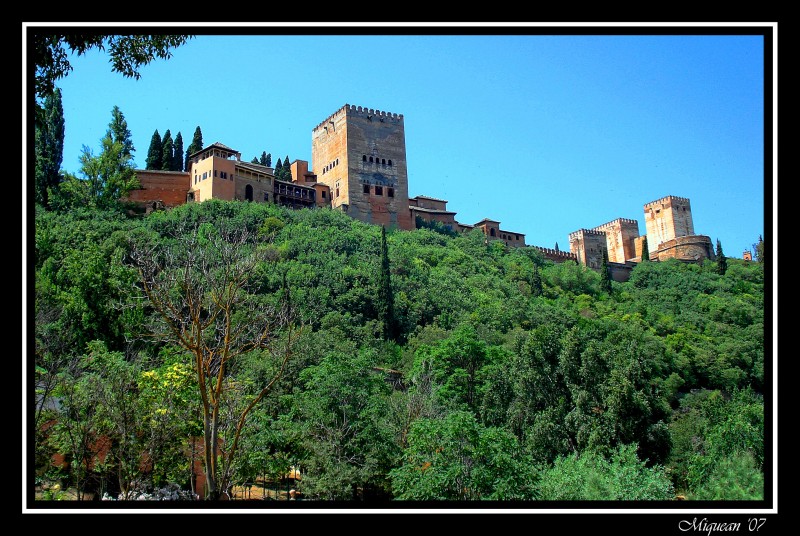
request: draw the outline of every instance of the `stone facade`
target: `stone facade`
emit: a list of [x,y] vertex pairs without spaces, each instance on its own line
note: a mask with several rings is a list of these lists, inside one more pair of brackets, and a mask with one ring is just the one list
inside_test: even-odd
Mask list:
[[659,245],[677,237],[694,235],[691,207],[689,199],[670,195],[644,205],[644,212],[647,240],[650,251],[661,249]]
[[188,172],[149,170],[137,170],[136,175],[140,184],[140,188],[129,193],[128,200],[144,206],[149,205],[162,206],[169,208],[186,203],[187,193],[190,187],[190,176]]
[[607,241],[608,262],[619,263],[624,263],[628,260],[636,256],[635,247],[635,239],[639,237],[638,223],[635,219],[618,218],[614,220],[593,229],[605,232]]
[[329,187],[332,195],[331,206],[343,210],[353,218],[370,223],[408,230],[415,228],[409,208],[404,122],[402,115],[346,104],[314,129],[312,133],[312,169],[316,170],[318,181]]
[[581,229],[569,234],[570,251],[575,254],[578,262],[583,265],[596,270],[601,269],[603,258],[603,252],[607,250],[607,240],[605,232],[592,229]]
[[697,235],[677,237],[661,243],[654,257],[651,253],[651,260],[657,260],[662,261],[671,258],[689,262],[701,262],[706,259],[715,260],[716,257],[711,239],[707,236]]

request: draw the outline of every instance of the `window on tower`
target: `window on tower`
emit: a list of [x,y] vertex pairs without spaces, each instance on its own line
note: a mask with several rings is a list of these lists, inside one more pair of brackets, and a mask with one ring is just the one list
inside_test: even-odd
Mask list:
[[[368,184],[364,184],[363,187],[363,193],[368,194],[370,193],[370,187]],[[377,191],[377,186],[376,189]]]

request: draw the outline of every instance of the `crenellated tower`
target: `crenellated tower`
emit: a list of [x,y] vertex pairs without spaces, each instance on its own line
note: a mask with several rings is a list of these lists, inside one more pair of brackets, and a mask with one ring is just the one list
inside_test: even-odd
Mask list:
[[661,244],[679,237],[694,235],[694,230],[690,202],[688,198],[674,196],[670,195],[645,204],[644,209],[645,222],[648,245],[650,249],[657,249]]
[[408,230],[415,228],[409,210],[407,166],[403,115],[346,104],[312,130],[312,167],[317,176],[317,181],[330,187],[331,206],[345,211],[352,217],[365,222]]

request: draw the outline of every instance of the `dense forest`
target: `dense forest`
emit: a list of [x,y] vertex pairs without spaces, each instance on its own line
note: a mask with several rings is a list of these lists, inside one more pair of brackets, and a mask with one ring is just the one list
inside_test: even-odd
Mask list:
[[[363,223],[331,209],[291,210],[269,204],[211,200],[141,216],[113,207],[36,208],[31,271],[35,280],[31,380],[36,386],[28,416],[34,437],[32,478],[45,500],[64,498],[67,487],[95,497],[130,498],[172,490],[178,498],[219,499],[255,482],[276,482],[294,469],[303,477],[293,484],[302,499],[329,501],[383,501],[758,500],[764,497],[765,292],[763,263],[728,258],[723,271],[716,263],[641,262],[626,283],[611,282],[581,265],[547,261],[533,248],[509,248],[476,232],[454,236],[432,229],[397,231]],[[198,496],[191,461],[198,462],[206,485]]]

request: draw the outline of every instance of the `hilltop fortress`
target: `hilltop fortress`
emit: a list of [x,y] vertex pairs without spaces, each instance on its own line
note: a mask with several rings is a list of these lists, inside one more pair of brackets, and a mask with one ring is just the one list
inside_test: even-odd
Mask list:
[[273,168],[243,161],[239,152],[217,141],[189,156],[189,170],[185,172],[149,170],[136,170],[141,187],[129,194],[128,199],[140,205],[146,211],[213,199],[267,202],[295,208],[329,207],[343,211],[354,218],[369,223],[408,230],[436,222],[457,233],[479,229],[490,240],[500,240],[510,247],[535,247],[546,258],[556,262],[572,260],[596,270],[600,269],[605,253],[611,276],[618,281],[625,281],[647,247],[650,261],[674,258],[689,262],[701,262],[715,257],[710,237],[695,235],[689,198],[667,196],[644,204],[645,235],[640,235],[637,220],[619,218],[593,228],[576,230],[569,235],[569,252],[526,244],[525,234],[501,229],[499,221],[486,218],[474,224],[459,223],[455,218],[457,213],[447,209],[447,200],[424,196],[408,197],[408,179],[403,115],[346,104],[312,129],[312,172],[307,161],[297,160],[291,163],[291,182],[276,179]]

